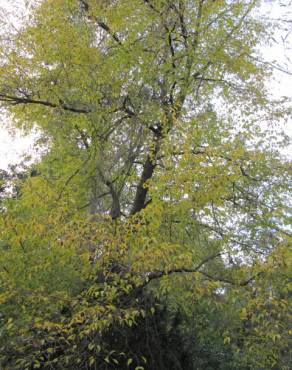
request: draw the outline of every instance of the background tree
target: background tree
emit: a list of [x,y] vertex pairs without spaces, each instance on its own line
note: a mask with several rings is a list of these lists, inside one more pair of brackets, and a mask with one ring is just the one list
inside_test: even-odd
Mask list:
[[[269,25],[257,20],[254,15],[261,2],[253,0],[220,1],[202,0],[153,1],[131,0],[107,1],[48,0],[31,2],[30,15],[19,31],[6,34],[1,43],[0,101],[17,126],[38,127],[48,150],[36,166],[36,176],[28,176],[18,183],[18,197],[5,199],[1,213],[1,344],[2,368],[106,369],[113,368],[155,369],[170,368],[172,360],[177,369],[288,369],[287,350],[287,329],[289,210],[289,162],[279,154],[286,141],[272,126],[290,112],[285,105],[271,100],[264,84],[272,71],[257,60],[258,44],[269,40]],[[262,130],[262,122],[270,123],[271,129]],[[172,349],[182,347],[184,357]]]

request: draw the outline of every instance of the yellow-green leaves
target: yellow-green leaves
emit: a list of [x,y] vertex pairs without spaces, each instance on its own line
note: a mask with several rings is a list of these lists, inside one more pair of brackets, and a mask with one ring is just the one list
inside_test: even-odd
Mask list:
[[265,25],[252,16],[258,0],[206,0],[152,1],[129,0],[44,0],[34,2],[29,19],[18,31],[0,40],[0,104],[10,117],[13,127],[38,128],[40,156],[32,171],[14,172],[1,179],[0,238],[0,367],[18,369],[40,368],[69,369],[146,369],[181,368],[252,369],[285,368],[287,342],[290,221],[289,187],[290,163],[281,157],[280,148],[285,141],[272,136],[261,125],[263,120],[274,122],[283,117],[287,109],[270,101],[263,86],[271,70],[257,60],[258,46],[267,36]]

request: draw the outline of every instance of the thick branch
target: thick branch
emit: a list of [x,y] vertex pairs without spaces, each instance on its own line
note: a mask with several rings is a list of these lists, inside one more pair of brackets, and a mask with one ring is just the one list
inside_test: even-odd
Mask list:
[[157,9],[155,8],[153,4],[152,4],[150,0],[143,0],[144,3],[148,6],[149,6],[150,10],[151,8],[152,10],[160,15],[161,15],[161,12]]
[[122,43],[117,34],[112,31],[109,26],[102,21],[96,18],[94,18],[99,27],[100,27],[108,33],[119,45],[122,45]]
[[115,189],[113,185],[114,181],[110,181],[106,179],[101,170],[98,170],[100,176],[103,182],[108,188],[109,190],[109,194],[111,195],[112,199],[112,203],[110,211],[110,215],[112,219],[116,219],[120,217],[121,216],[121,212],[119,195]]
[[49,101],[36,99],[19,97],[7,94],[1,93],[0,94],[0,101],[8,103],[12,105],[25,104],[33,104],[40,105],[53,108],[57,108],[61,109],[75,113],[82,113],[86,114],[90,113],[90,109],[86,108],[77,108],[69,105],[65,103],[56,104]]
[[[115,32],[113,32],[109,26],[101,20],[95,16],[90,15],[87,17],[97,23],[97,25],[105,31],[120,45],[122,45],[122,43],[121,41]],[[88,13],[90,9],[88,3],[84,0],[80,0],[80,2],[82,5],[85,11],[86,12]]]
[[115,190],[113,185],[112,182],[108,181],[106,181],[106,184],[109,189],[112,199],[112,203],[110,211],[110,217],[111,215],[112,219],[116,219],[120,217],[121,215],[120,203],[119,196]]
[[149,180],[152,178],[156,164],[157,157],[160,147],[160,143],[162,136],[159,130],[155,135],[155,144],[153,152],[148,155],[144,164],[142,174],[140,180],[138,184],[134,201],[132,209],[130,213],[132,215],[136,214],[143,209],[146,205],[146,199],[148,191],[147,182]]

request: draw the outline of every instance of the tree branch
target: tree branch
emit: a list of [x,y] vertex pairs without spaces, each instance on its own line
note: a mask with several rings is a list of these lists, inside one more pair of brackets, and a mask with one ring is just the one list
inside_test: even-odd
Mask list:
[[174,274],[183,273],[194,273],[198,272],[203,275],[207,277],[209,280],[222,282],[228,284],[242,287],[246,286],[253,281],[258,277],[263,274],[263,272],[259,272],[253,275],[249,278],[241,281],[240,282],[236,282],[232,280],[224,278],[213,276],[206,272],[200,270],[204,265],[210,261],[215,259],[226,253],[220,253],[215,254],[211,255],[202,260],[195,268],[177,268],[166,271],[158,271],[148,272],[146,275],[146,279],[142,286],[143,288],[147,285],[153,280],[159,279],[165,276],[169,276]]
[[107,179],[106,179],[101,170],[98,170],[100,176],[103,183],[107,186],[109,190],[109,194],[111,195],[112,199],[112,204],[110,210],[110,215],[112,219],[116,219],[120,217],[121,215],[121,211],[120,204],[119,195],[115,189],[113,185],[113,184],[115,180],[111,181]]
[[160,15],[161,15],[161,12],[157,9],[156,9],[152,3],[151,4],[150,0],[143,0],[144,3],[152,10]]
[[[105,31],[121,46],[122,46],[122,43],[120,39],[116,33],[112,31],[110,27],[105,23],[101,20],[95,16],[90,15],[87,17],[97,23],[97,25]],[[82,5],[85,12],[88,13],[90,9],[88,3],[84,0],[80,0],[81,5]]]
[[133,215],[137,213],[143,209],[146,205],[146,199],[148,191],[148,187],[146,185],[147,181],[152,178],[155,168],[157,164],[156,162],[158,153],[160,148],[160,144],[162,137],[161,129],[155,133],[155,139],[154,150],[148,154],[145,162],[143,168],[142,174],[140,180],[138,184],[134,201],[130,214]]
[[57,108],[61,109],[75,113],[82,113],[86,114],[90,113],[91,110],[87,108],[78,108],[74,107],[62,102],[60,102],[60,104],[53,103],[49,101],[36,99],[19,97],[7,94],[1,93],[0,94],[0,101],[8,103],[12,105],[25,104],[33,104],[40,105],[52,108]]
[[204,259],[194,268],[180,268],[172,269],[168,271],[157,271],[149,272],[146,274],[147,280],[148,282],[152,280],[158,279],[164,276],[169,276],[176,273],[192,273],[199,272],[200,268],[210,261],[218,257],[222,256],[223,253],[220,252],[209,256]]

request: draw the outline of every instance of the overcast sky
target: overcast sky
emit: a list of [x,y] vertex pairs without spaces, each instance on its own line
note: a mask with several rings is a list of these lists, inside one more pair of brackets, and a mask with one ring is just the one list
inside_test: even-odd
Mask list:
[[[265,59],[271,62],[276,62],[284,68],[292,70],[292,0],[268,0],[263,10],[263,16],[277,19],[279,18],[287,20],[287,28],[290,28],[291,32],[288,30],[274,35],[277,42],[274,43],[273,47],[265,48],[263,52]],[[0,115],[0,169],[6,169],[8,165],[18,163],[23,155],[33,151],[33,140],[31,136],[24,136],[20,129],[12,134],[7,128],[7,117]],[[271,91],[273,92],[274,97],[287,96],[292,99],[292,74],[284,73],[279,71],[275,71],[274,76],[274,80],[270,82]],[[0,0],[0,8],[9,9],[13,12],[17,11],[16,5],[23,4],[25,0]],[[287,127],[287,132],[292,135],[292,118]]]

